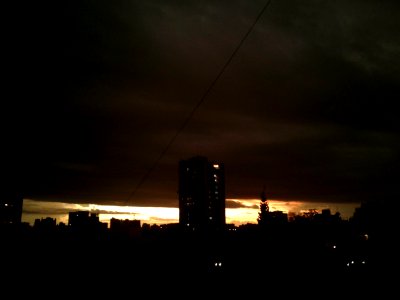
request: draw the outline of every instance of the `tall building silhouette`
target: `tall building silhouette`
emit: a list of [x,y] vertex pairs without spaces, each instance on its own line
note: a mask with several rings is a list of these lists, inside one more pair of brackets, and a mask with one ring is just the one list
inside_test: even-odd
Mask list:
[[16,193],[8,193],[2,192],[0,196],[0,224],[16,224],[21,223],[23,204],[23,200],[22,196],[21,196]]
[[179,161],[179,222],[182,227],[190,231],[215,231],[222,230],[225,226],[225,184],[224,167],[223,163],[209,162],[206,157],[198,156],[185,160]]

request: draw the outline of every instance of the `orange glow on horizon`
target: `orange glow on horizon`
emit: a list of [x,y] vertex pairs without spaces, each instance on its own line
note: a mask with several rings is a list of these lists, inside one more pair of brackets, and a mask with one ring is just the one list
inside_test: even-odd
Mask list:
[[[94,213],[98,213],[101,222],[109,223],[111,218],[122,219],[139,220],[143,223],[154,224],[162,224],[175,223],[179,222],[179,209],[175,207],[149,207],[127,206],[88,204],[76,204],[57,202],[36,201],[27,199],[24,199],[24,203],[22,221],[34,224],[35,219],[49,217],[56,218],[57,223],[62,222],[68,224],[68,213],[72,211],[83,210],[87,210]],[[323,208],[330,208],[332,213],[340,212],[343,219],[348,219],[354,212],[355,208],[359,206],[357,203],[333,203],[293,201],[268,200],[270,211],[277,211],[299,213],[311,209],[315,209],[320,212]],[[259,210],[260,199],[226,199],[226,223],[231,223],[237,225],[249,223],[257,223],[257,219]]]

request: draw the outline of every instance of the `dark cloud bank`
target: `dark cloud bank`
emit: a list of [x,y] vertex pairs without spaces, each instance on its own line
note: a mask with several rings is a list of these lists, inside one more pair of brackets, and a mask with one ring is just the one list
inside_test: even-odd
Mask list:
[[270,199],[346,202],[356,202],[373,199],[390,201],[398,198],[397,178],[400,144],[396,105],[399,94],[400,54],[398,4],[394,1],[361,1],[273,1],[210,94],[135,195],[129,197],[140,179],[152,165],[218,73],[263,6],[263,1],[155,1],[66,1],[44,4],[31,3],[24,6],[10,5],[7,14],[6,55],[7,77],[2,120],[6,186],[24,193],[25,198],[74,202],[116,203],[134,205],[177,205],[177,168],[179,160],[200,154],[225,163],[227,198],[257,198],[265,184]]

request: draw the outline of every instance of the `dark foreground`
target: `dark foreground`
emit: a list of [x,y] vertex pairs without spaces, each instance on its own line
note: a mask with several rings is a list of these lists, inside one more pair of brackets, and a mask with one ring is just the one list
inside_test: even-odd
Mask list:
[[378,291],[381,297],[397,288],[394,284],[397,275],[392,275],[392,256],[386,239],[379,240],[319,239],[312,235],[295,232],[273,233],[247,232],[241,233],[216,235],[158,234],[126,239],[108,237],[94,238],[67,235],[55,238],[54,236],[16,237],[10,235],[2,239],[2,261],[3,285],[16,299],[28,292],[30,296],[58,298],[62,296],[87,297],[105,296],[114,298],[126,295],[132,298],[154,297],[158,295],[194,298],[219,295],[238,297],[260,296],[273,294],[288,297],[305,295],[309,298],[326,293],[331,296],[367,295]]

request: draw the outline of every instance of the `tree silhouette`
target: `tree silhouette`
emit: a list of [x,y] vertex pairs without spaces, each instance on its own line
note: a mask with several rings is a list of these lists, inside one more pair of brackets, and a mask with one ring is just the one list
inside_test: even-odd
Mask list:
[[266,195],[265,190],[265,185],[262,192],[261,192],[260,211],[258,214],[258,216],[257,220],[259,225],[261,226],[265,226],[266,223],[268,223],[269,211],[269,206]]

